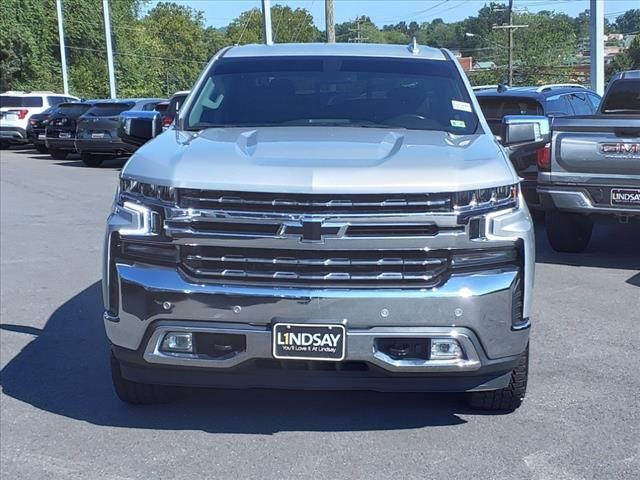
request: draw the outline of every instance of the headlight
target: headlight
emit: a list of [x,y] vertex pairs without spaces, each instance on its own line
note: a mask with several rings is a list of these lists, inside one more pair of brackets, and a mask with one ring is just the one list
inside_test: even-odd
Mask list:
[[517,204],[519,188],[518,184],[459,192],[453,193],[453,205],[455,210],[462,212],[478,210],[515,207]]
[[175,188],[156,184],[141,182],[131,179],[121,178],[120,183],[120,194],[129,197],[142,199],[157,200],[174,204],[177,204],[177,192]]

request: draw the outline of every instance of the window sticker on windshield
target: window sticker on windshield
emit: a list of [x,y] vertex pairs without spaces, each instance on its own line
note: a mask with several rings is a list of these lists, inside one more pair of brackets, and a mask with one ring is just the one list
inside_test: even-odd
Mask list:
[[470,103],[453,100],[451,101],[453,109],[460,111],[470,112],[472,111]]
[[466,126],[465,122],[460,120],[450,120],[451,126],[461,128],[465,128]]

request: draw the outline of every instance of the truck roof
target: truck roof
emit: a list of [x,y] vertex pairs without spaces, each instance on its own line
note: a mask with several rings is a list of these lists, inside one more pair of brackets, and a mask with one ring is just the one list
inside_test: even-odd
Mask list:
[[417,49],[412,49],[406,45],[339,43],[330,44],[324,43],[285,43],[268,45],[260,44],[252,44],[232,47],[222,55],[226,58],[281,56],[355,56],[395,58],[419,58],[435,60],[448,60],[442,50],[417,44]]

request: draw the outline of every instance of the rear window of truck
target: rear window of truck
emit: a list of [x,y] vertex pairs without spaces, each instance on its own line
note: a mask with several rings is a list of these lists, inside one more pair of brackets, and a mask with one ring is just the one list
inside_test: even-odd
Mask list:
[[602,113],[606,114],[621,113],[640,113],[640,79],[621,79],[612,83],[602,102]]
[[324,57],[282,56],[265,58],[223,58],[213,64],[185,116],[185,127],[189,129],[237,126],[348,126],[447,131],[454,134],[469,134],[477,132],[478,120],[464,83],[454,63],[450,61],[419,59],[356,57]]

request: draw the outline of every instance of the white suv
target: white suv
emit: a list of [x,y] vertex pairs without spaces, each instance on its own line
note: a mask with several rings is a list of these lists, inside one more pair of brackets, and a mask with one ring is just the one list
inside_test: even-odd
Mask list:
[[33,92],[10,91],[0,94],[0,144],[3,149],[12,144],[18,144],[27,142],[26,130],[30,116],[44,111],[50,107],[64,102],[79,101],[77,97],[64,94],[59,94],[51,92]]

